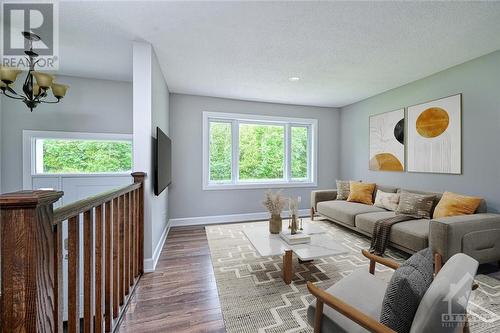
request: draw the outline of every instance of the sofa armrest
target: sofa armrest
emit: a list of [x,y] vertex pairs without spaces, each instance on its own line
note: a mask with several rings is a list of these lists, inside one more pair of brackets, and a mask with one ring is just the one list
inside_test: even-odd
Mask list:
[[466,215],[434,219],[430,221],[429,240],[429,244],[433,253],[440,253],[444,262],[453,255],[460,252],[465,253],[476,259],[481,263],[491,262],[500,260],[500,214],[481,213],[481,214]]
[[327,201],[336,200],[337,194],[337,190],[335,189],[331,189],[329,190],[320,190],[312,191],[311,194],[311,208],[313,208],[316,212],[317,208],[317,203],[324,201]]

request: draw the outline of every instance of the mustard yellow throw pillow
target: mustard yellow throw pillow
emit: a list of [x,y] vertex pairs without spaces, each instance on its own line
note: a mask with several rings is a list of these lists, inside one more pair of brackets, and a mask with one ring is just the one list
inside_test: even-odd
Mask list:
[[350,181],[350,192],[347,201],[352,202],[356,202],[371,205],[373,205],[373,193],[375,189],[376,185],[375,183],[365,183]]
[[482,198],[478,197],[466,196],[450,192],[445,192],[439,202],[434,211],[433,218],[474,214],[474,213],[480,204]]

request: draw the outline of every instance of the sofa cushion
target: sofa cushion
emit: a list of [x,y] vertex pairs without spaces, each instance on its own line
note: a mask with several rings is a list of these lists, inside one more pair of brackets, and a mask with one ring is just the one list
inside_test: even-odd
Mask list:
[[433,215],[433,218],[436,218],[452,216],[469,215],[474,213],[480,205],[482,198],[478,197],[468,196],[458,194],[451,192],[444,192],[441,199],[435,208]]
[[348,198],[350,190],[350,181],[342,180],[336,180],[337,192],[337,200],[345,200]]
[[350,226],[355,226],[355,219],[356,215],[365,213],[374,212],[384,212],[385,210],[381,208],[370,205],[361,204],[361,203],[350,202],[338,200],[330,201],[321,202],[317,204],[317,212],[320,214],[339,222],[344,223]]
[[355,219],[355,226],[361,230],[371,235],[373,233],[373,229],[376,221],[383,219],[389,218],[395,216],[395,212],[389,211],[385,211],[381,212],[373,212],[361,214],[357,215]]
[[350,184],[350,192],[347,201],[352,202],[356,202],[371,205],[373,205],[373,194],[376,184],[374,183],[363,183],[351,181]]
[[425,191],[408,189],[400,189],[399,192],[407,192],[424,195],[434,195],[435,197],[432,209],[431,210],[431,214],[430,214],[432,217],[435,208],[436,206],[439,202],[442,196],[442,193],[436,192]]
[[[381,279],[369,273],[367,269],[362,269],[356,270],[349,275],[345,277],[325,291],[331,294],[373,318],[379,318],[380,316],[382,303],[387,284]],[[324,315],[322,321],[322,332],[344,332],[355,333],[368,331],[338,312],[325,305],[323,311]],[[313,326],[317,301],[313,301],[307,311],[308,322]]]
[[380,321],[382,323],[399,333],[409,333],[412,325],[413,319],[423,296],[431,284],[433,279],[433,266],[432,251],[428,248],[414,254],[396,269],[387,287],[382,306]]
[[426,219],[421,219],[419,220],[412,220],[398,223],[392,227],[390,239],[396,244],[404,247],[414,251],[419,251],[427,247],[428,247],[428,242],[429,228],[430,220]]
[[435,198],[435,195],[427,195],[419,194],[403,191],[400,195],[399,205],[396,210],[396,214],[401,215],[407,215],[412,216],[416,218],[425,218],[430,219],[432,215],[431,212],[432,211]]
[[402,188],[404,189],[400,189],[399,192],[408,192],[417,194],[428,195],[432,195],[436,196],[436,204],[438,203],[442,196],[442,193],[438,192],[426,191],[410,189]]
[[399,192],[399,188],[397,187],[387,185],[383,185],[377,184],[373,195],[373,202],[375,202],[377,190],[379,190],[388,193],[397,193]]
[[400,197],[400,193],[392,193],[384,192],[380,190],[377,190],[377,193],[375,199],[374,205],[381,208],[384,208],[391,211],[395,211],[398,207]]
[[[412,220],[398,223],[392,226],[390,236],[390,242],[413,251],[418,251],[427,247],[428,245],[429,226],[430,220],[426,219],[420,219],[418,220]],[[376,221],[378,220],[395,216],[395,212],[384,211],[386,212],[375,212],[357,215],[355,219],[355,226],[361,230],[371,235]]]

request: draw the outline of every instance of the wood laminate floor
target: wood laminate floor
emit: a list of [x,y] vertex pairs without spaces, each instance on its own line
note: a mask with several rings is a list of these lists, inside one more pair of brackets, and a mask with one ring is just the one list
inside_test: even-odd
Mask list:
[[204,227],[176,227],[171,229],[157,265],[155,272],[144,274],[132,299],[119,331],[121,333],[162,332],[208,332],[221,333],[225,332],[215,279],[211,262],[210,253]]

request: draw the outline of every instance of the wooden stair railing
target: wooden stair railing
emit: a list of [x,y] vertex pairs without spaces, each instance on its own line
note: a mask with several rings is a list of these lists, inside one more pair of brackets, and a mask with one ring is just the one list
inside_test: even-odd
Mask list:
[[[116,331],[143,271],[144,199],[144,172],[134,172],[134,184],[67,205],[54,210],[52,205],[63,196],[63,192],[53,191],[23,191],[0,195],[1,282],[0,321],[0,333],[20,332],[31,333],[36,332],[79,333],[83,322],[83,332],[112,332]],[[63,331],[63,249],[67,247],[68,275],[67,323]],[[80,266],[83,271],[83,304],[80,304]],[[83,266],[80,262],[80,241],[83,237]],[[68,238],[64,242],[62,228],[67,224]],[[79,233],[82,224],[83,234]]]

